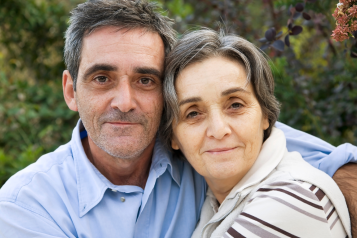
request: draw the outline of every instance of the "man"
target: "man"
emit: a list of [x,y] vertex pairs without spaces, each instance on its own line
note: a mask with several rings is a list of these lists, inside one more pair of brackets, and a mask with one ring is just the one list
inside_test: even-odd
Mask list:
[[[165,54],[169,52],[175,40],[175,35],[169,19],[155,12],[152,3],[118,0],[116,1],[95,1],[82,4],[72,11],[71,23],[66,33],[65,59],[68,70],[63,72],[63,88],[65,101],[71,110],[78,111],[81,118],[73,132],[71,141],[53,152],[43,156],[35,163],[13,176],[0,191],[0,237],[175,237],[190,237],[198,220],[205,195],[206,186],[202,177],[198,175],[186,161],[173,159],[171,154],[156,137],[163,109],[162,86]],[[344,148],[335,148],[313,137],[280,124],[278,125],[287,135],[289,149],[299,150],[305,158],[313,162],[331,160],[331,155],[345,153]]]

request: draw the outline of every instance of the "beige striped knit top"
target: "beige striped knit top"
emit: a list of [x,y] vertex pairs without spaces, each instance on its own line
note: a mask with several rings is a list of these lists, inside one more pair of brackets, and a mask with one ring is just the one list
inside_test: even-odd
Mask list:
[[207,196],[201,212],[201,217],[192,237],[223,237],[227,238],[246,237],[264,237],[268,238],[283,237],[305,237],[340,238],[351,237],[349,215],[343,195],[331,177],[308,164],[302,159],[300,154],[296,152],[289,153],[286,149],[286,140],[283,132],[274,127],[271,135],[264,143],[261,151],[256,161],[250,170],[232,190],[220,206],[209,188],[207,192]]

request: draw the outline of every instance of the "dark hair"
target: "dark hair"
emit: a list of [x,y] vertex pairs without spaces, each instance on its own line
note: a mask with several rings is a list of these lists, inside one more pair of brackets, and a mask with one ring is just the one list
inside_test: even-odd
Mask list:
[[68,70],[72,77],[74,82],[74,90],[76,90],[76,84],[81,57],[81,53],[83,38],[98,28],[106,26],[116,26],[120,29],[127,29],[142,28],[159,34],[163,41],[165,49],[165,54],[168,54],[176,40],[176,32],[172,27],[173,21],[169,18],[164,16],[159,13],[157,4],[144,0],[140,1],[124,0],[92,0],[79,5],[71,11],[70,24],[65,34],[64,60]]
[[255,95],[262,109],[263,115],[267,117],[269,122],[269,127],[264,132],[264,142],[270,135],[273,127],[279,115],[280,109],[280,105],[274,95],[274,79],[268,61],[262,52],[255,45],[239,36],[233,35],[227,35],[222,31],[218,32],[207,28],[191,32],[183,36],[177,43],[167,57],[166,62],[164,86],[163,84],[164,92],[165,106],[161,131],[161,136],[169,149],[173,132],[172,127],[173,120],[178,120],[179,110],[178,101],[175,86],[175,82],[180,72],[191,63],[202,61],[210,57],[219,56],[227,57],[239,62],[246,67],[247,79],[247,84],[251,83],[253,87]]

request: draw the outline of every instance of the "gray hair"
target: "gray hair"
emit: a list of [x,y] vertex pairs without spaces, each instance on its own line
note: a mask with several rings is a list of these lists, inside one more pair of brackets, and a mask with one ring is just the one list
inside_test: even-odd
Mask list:
[[155,3],[144,0],[139,0],[135,1],[129,0],[92,0],[79,5],[71,11],[70,24],[65,34],[64,60],[68,70],[72,77],[74,82],[74,90],[76,90],[76,85],[81,57],[81,51],[83,42],[83,38],[98,28],[106,26],[116,26],[120,29],[127,29],[142,28],[152,32],[158,33],[163,41],[165,49],[165,54],[167,55],[176,41],[176,31],[172,28],[173,20],[164,16],[158,12],[159,8]]
[[174,120],[178,121],[179,115],[179,109],[177,96],[175,88],[175,82],[180,72],[191,63],[202,61],[210,57],[221,56],[230,58],[239,62],[245,66],[247,75],[247,84],[251,83],[253,87],[255,95],[262,109],[263,115],[267,117],[269,122],[269,127],[264,132],[264,142],[270,135],[273,127],[279,115],[280,109],[280,104],[274,96],[274,79],[268,61],[265,57],[264,53],[253,44],[239,36],[233,35],[226,35],[222,29],[219,33],[206,28],[200,30],[194,31],[183,36],[177,43],[167,57],[166,61],[165,78],[163,88],[164,92],[165,106],[161,131],[161,137],[168,148],[170,148],[170,144],[173,133],[172,125]]

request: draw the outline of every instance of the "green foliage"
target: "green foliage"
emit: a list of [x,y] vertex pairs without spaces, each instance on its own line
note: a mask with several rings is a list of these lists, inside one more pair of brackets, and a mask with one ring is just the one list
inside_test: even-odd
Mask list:
[[2,73],[0,84],[1,90],[0,99],[3,103],[0,106],[0,116],[2,123],[0,131],[0,144],[7,151],[11,151],[11,148],[15,148],[20,151],[26,150],[30,146],[34,145],[43,147],[47,151],[51,150],[58,146],[59,141],[64,142],[70,138],[70,130],[73,125],[72,121],[76,118],[76,113],[69,111],[63,99],[60,81],[56,82],[40,83],[31,85],[28,81],[17,80],[10,84],[10,79],[5,77]]
[[[86,0],[50,0],[0,0],[0,159],[0,187],[14,173],[32,163],[41,155],[51,151],[70,140],[72,130],[79,116],[68,109],[63,99],[61,83],[62,72],[65,68],[63,61],[63,36],[66,29],[70,9]],[[304,30],[300,35],[291,37],[291,48],[286,48],[282,53],[269,49],[265,52],[272,58],[271,62],[276,81],[276,95],[282,105],[282,111],[279,120],[299,129],[320,137],[335,145],[346,142],[357,144],[357,72],[356,61],[348,56],[349,52],[344,53],[345,45],[331,41],[330,36],[335,24],[331,15],[338,0],[325,0],[306,4],[306,10],[314,19],[308,22],[298,18],[295,23],[303,26]],[[242,36],[260,46],[259,38],[263,37],[266,30],[272,27],[287,33],[288,7],[302,1],[296,0],[266,0],[258,1],[244,0],[240,1],[230,0],[160,0],[159,3],[166,9],[163,13],[176,20],[175,27],[180,34],[199,25],[218,29],[219,24],[224,26],[231,32]]]
[[11,175],[24,168],[30,164],[34,162],[41,156],[43,152],[43,148],[36,148],[36,149],[31,146],[30,146],[15,156],[11,156],[11,155],[5,153],[3,149],[0,149],[0,168],[2,168],[0,171],[0,181],[5,181],[8,179],[9,175]]
[[182,1],[184,0],[173,0],[167,3],[167,7],[169,8],[171,13],[181,18],[184,18],[193,13],[193,8],[190,4],[186,4]]
[[64,101],[61,84],[61,74],[65,68],[62,58],[63,44],[63,35],[67,27],[68,15],[69,10],[79,2],[72,1],[18,0],[2,0],[0,4],[0,115],[0,187],[12,174],[34,162],[43,154],[53,150],[61,144],[66,143],[70,138],[72,129],[78,118],[77,114],[69,110]]

